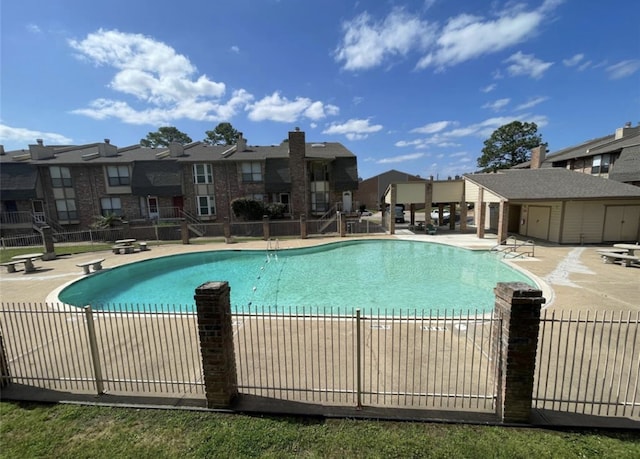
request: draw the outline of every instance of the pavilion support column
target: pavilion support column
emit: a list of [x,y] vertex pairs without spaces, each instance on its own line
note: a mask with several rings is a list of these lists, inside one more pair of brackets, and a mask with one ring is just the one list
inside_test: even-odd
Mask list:
[[485,221],[486,209],[483,196],[484,192],[484,188],[479,188],[478,193],[478,200],[475,206],[475,211],[476,233],[478,238],[483,239],[485,236]]
[[440,203],[438,205],[438,226],[442,224],[443,220],[444,208],[444,204]]
[[432,223],[431,216],[431,211],[433,199],[433,176],[425,183],[425,225]]
[[498,241],[499,243],[507,239],[508,235],[509,208],[509,202],[501,199],[499,209],[498,234]]
[[460,223],[459,225],[461,233],[467,231],[467,205],[465,193],[465,182],[463,179],[462,184],[463,186],[460,201]]
[[412,203],[410,205],[410,225],[415,225],[415,205],[416,204]]
[[450,230],[455,230],[456,218],[456,204],[457,203],[453,202],[449,204],[450,208],[449,225]]
[[390,234],[395,234],[395,209],[397,201],[397,184],[391,184],[390,200],[389,215],[389,230]]

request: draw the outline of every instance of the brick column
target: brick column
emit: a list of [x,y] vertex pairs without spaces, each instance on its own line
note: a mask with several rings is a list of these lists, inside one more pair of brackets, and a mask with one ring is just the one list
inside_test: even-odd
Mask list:
[[44,260],[52,260],[56,258],[53,237],[53,232],[50,226],[45,226],[41,228],[43,240],[44,254],[42,258]]
[[397,202],[397,184],[391,184],[390,196],[389,217],[389,234],[395,234],[395,209]]
[[484,194],[484,188],[479,188],[478,193],[478,199],[474,210],[475,214],[476,230],[477,237],[481,239],[485,238],[485,225],[486,211],[486,207],[483,196]]
[[223,228],[225,240],[225,243],[229,244],[230,242],[231,244],[231,230],[230,223],[228,218],[224,218]]
[[186,244],[185,245],[189,244],[189,228],[188,223],[186,220],[182,220],[181,225],[181,234],[182,244]]
[[300,218],[300,228],[301,238],[305,240],[308,236],[307,224],[306,217],[305,215],[301,215]]
[[263,240],[267,241],[270,237],[270,230],[269,217],[265,214],[262,221],[263,225]]
[[499,212],[498,233],[497,237],[499,243],[507,239],[508,235],[509,208],[509,202],[502,200],[500,202]]
[[208,282],[196,288],[194,299],[195,299],[198,319],[198,330],[201,350],[207,408],[228,408],[237,394],[237,376],[236,372],[230,302],[230,288],[228,282]]
[[0,388],[6,387],[11,381],[9,368],[8,364],[8,360],[6,357],[6,353],[5,349],[2,335],[0,333]]
[[500,320],[493,323],[494,330],[492,334],[498,355],[495,361],[497,367],[497,393],[496,412],[503,423],[528,423],[530,419],[537,347],[541,306],[545,301],[540,290],[535,289],[524,283],[515,282],[513,283],[498,283],[494,291],[496,296],[495,305],[496,317]]

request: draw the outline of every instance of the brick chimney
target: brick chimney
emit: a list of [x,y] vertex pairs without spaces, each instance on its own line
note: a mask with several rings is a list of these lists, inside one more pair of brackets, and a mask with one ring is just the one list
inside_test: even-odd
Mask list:
[[615,140],[621,139],[630,135],[634,135],[640,132],[640,122],[637,127],[632,127],[632,122],[628,122],[622,127],[616,129],[615,136]]
[[289,159],[289,164],[291,183],[291,195],[292,213],[294,218],[298,218],[302,214],[307,214],[307,179],[305,158],[306,154],[305,139],[305,133],[296,127],[294,131],[290,131],[288,135]]
[[247,144],[242,132],[238,132],[238,136],[236,140],[236,152],[242,152],[246,150]]
[[544,161],[546,157],[546,145],[540,145],[532,149],[531,152],[530,169],[539,169]]

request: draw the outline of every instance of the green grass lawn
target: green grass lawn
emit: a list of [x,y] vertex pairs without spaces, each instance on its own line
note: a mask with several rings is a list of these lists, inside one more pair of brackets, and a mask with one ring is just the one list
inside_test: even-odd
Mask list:
[[67,405],[22,404],[2,402],[0,406],[0,458],[64,457],[118,458],[211,457],[233,458],[238,457],[406,458],[417,457],[466,458],[636,458],[640,457],[640,436],[629,432],[574,432],[482,426],[352,420],[279,417],[263,417],[195,411],[155,410]]

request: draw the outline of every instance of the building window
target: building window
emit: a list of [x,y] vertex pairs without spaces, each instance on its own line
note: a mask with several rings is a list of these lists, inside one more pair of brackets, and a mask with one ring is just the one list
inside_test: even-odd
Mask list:
[[606,154],[604,155],[598,155],[593,157],[592,164],[591,173],[593,174],[608,173],[610,165],[610,155]]
[[242,182],[262,182],[262,171],[260,162],[244,162],[241,164],[242,172]]
[[55,201],[59,221],[70,221],[78,219],[78,215],[76,207],[75,200],[71,199],[59,199]]
[[102,215],[106,217],[110,215],[121,216],[123,215],[122,207],[121,203],[121,199],[117,197],[108,197],[104,198],[101,198],[101,203]]
[[326,212],[329,208],[329,197],[328,184],[325,182],[313,182],[310,184],[311,190],[311,208],[312,212],[317,213],[321,213]]
[[194,164],[193,168],[194,184],[208,184],[213,183],[213,179],[212,168],[211,164]]
[[250,194],[245,196],[247,197],[245,198],[252,200],[260,202],[265,202],[265,198],[264,194]]
[[215,205],[215,201],[214,196],[197,196],[196,198],[198,206],[198,216],[212,216],[216,214]]
[[68,167],[53,166],[49,168],[52,181],[52,186],[55,188],[72,188],[73,186],[70,170]]
[[126,186],[130,185],[129,166],[120,165],[118,166],[107,166],[108,184],[113,187],[118,186]]
[[310,171],[310,182],[322,182],[329,181],[329,172],[327,164],[318,162],[311,164]]

